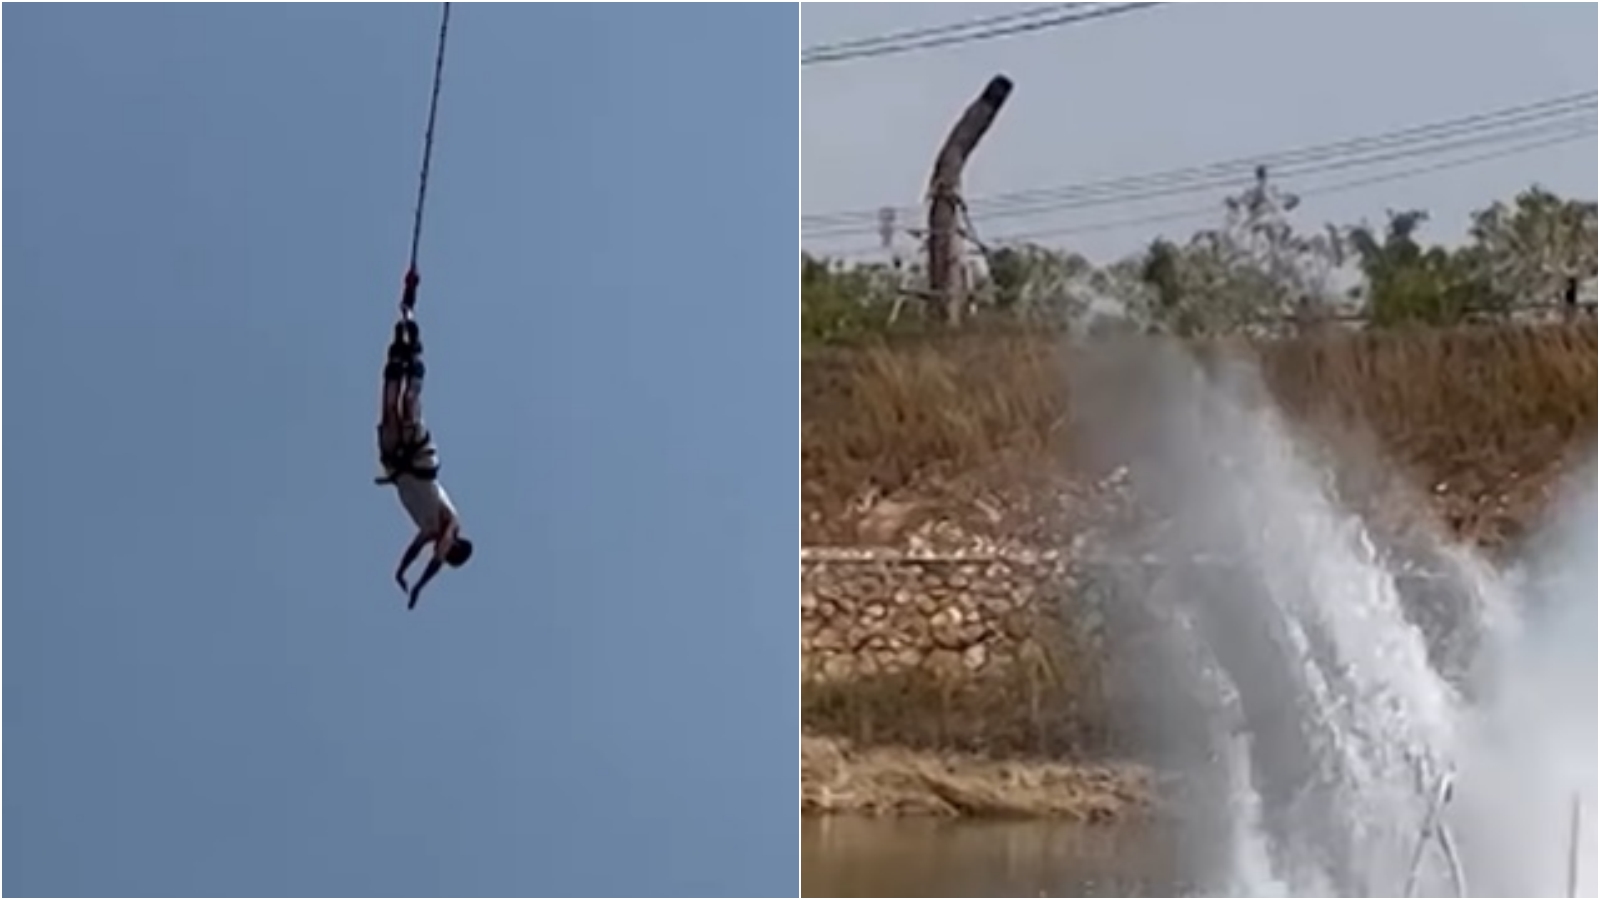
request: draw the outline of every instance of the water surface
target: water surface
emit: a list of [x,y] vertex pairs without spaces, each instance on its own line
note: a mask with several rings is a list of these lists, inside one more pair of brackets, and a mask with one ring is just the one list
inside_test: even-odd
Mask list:
[[932,819],[883,820],[831,817],[802,820],[802,896],[873,897],[1099,897],[1170,896],[1181,893],[1172,878],[1173,866],[1170,844],[1152,828],[1093,826],[1041,821],[993,822]]

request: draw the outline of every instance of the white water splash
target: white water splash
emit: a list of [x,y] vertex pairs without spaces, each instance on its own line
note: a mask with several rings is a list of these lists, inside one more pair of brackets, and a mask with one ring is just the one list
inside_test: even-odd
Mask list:
[[1516,594],[1520,616],[1501,633],[1494,670],[1488,674],[1483,700],[1468,713],[1465,738],[1460,751],[1461,787],[1449,819],[1460,840],[1474,893],[1490,896],[1566,896],[1571,806],[1576,793],[1588,820],[1579,846],[1578,897],[1596,893],[1597,704],[1596,677],[1597,516],[1595,467],[1591,464],[1568,484],[1556,514],[1531,546],[1522,563],[1505,577],[1506,588]]
[[[1143,515],[1106,550],[1112,558],[1160,561],[1101,572],[1117,585],[1115,619],[1145,639],[1121,658],[1123,680],[1138,683],[1139,726],[1159,765],[1181,772],[1188,787],[1183,803],[1194,834],[1190,865],[1204,890],[1256,896],[1394,896],[1404,886],[1412,851],[1439,778],[1458,770],[1456,801],[1447,812],[1473,892],[1517,896],[1565,893],[1569,798],[1579,789],[1595,809],[1595,487],[1593,471],[1570,493],[1577,498],[1521,572],[1502,577],[1461,548],[1428,547],[1427,574],[1419,577],[1334,500],[1331,475],[1307,461],[1250,371],[1218,364],[1203,372],[1179,350],[1146,348],[1133,360],[1122,354],[1086,359],[1076,380],[1080,418],[1095,449],[1128,466]],[[1451,893],[1448,869],[1431,855],[1418,887],[1428,897]],[[1401,590],[1418,583],[1440,609],[1425,617]],[[1583,884],[1594,890],[1593,824]]]

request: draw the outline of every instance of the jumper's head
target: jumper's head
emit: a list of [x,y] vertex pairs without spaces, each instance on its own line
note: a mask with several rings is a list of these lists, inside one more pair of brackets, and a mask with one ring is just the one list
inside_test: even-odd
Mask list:
[[465,564],[471,557],[473,553],[473,543],[465,537],[457,537],[451,544],[444,556],[444,561],[453,568],[457,568]]

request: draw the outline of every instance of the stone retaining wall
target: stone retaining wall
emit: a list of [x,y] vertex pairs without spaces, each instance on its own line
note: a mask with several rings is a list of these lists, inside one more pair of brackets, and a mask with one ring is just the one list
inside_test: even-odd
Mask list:
[[1064,582],[1064,567],[1057,555],[1044,553],[924,554],[891,550],[811,548],[802,552],[801,641],[804,679],[813,683],[923,671],[946,678],[988,674],[1007,665],[1039,642],[1043,623],[1056,621],[1052,599]]

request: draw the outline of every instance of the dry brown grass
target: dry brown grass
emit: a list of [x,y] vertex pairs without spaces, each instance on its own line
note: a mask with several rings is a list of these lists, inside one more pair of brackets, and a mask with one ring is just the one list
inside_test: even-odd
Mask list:
[[957,472],[991,464],[998,457],[1036,457],[1053,446],[1066,415],[1066,393],[1056,342],[1039,336],[1005,334],[846,349],[831,348],[806,354],[802,375],[802,462],[804,479],[830,492],[872,482],[896,490],[931,470]]
[[[1489,543],[1507,537],[1574,453],[1591,447],[1596,423],[1596,329],[1593,322],[1538,326],[1487,326],[1346,333],[1228,345],[1258,358],[1266,383],[1292,418],[1331,435],[1361,430],[1415,484],[1426,490],[1443,483],[1457,508],[1438,511],[1452,528]],[[863,493],[936,493],[951,484],[1045,472],[1070,479],[1071,388],[1063,355],[1071,350],[1056,336],[1021,333],[986,333],[870,347],[813,351],[803,361],[802,467],[807,541],[850,541],[846,510]],[[1499,514],[1478,509],[1490,493],[1503,497]]]

